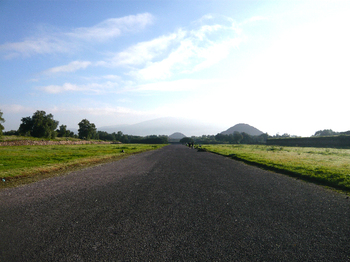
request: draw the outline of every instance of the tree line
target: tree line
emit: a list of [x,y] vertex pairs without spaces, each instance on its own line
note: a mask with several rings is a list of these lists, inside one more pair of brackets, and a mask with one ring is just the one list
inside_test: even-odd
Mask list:
[[333,131],[332,129],[323,129],[325,130],[320,130],[316,132],[315,133],[313,136],[318,137],[333,136],[346,135],[350,135],[350,131],[340,132]]
[[168,143],[168,136],[158,136],[154,135],[143,137],[123,134],[120,130],[119,132],[110,134],[104,131],[97,131],[95,124],[86,119],[81,120],[78,124],[79,128],[77,134],[67,129],[66,125],[59,126],[59,121],[55,121],[52,114],[48,114],[44,111],[38,110],[31,116],[21,118],[21,123],[18,130],[14,130],[3,133],[4,127],[2,123],[6,122],[2,116],[3,114],[0,110],[0,136],[4,135],[12,135],[29,136],[39,138],[53,139],[57,137],[72,137],[87,140],[91,139],[109,141],[118,141],[124,143],[136,143],[159,144]]
[[53,139],[57,137],[77,137],[88,140],[97,138],[97,133],[95,125],[91,123],[86,119],[81,120],[78,125],[79,125],[78,136],[73,133],[75,132],[68,130],[66,125],[61,125],[58,129],[59,121],[55,121],[52,114],[46,114],[46,112],[38,110],[31,116],[21,118],[21,123],[17,132],[20,136],[29,136],[38,138],[42,138]]
[[[110,134],[104,131],[98,131],[95,124],[86,119],[81,120],[78,124],[79,128],[77,134],[67,129],[66,125],[59,125],[59,121],[55,121],[52,114],[48,114],[44,111],[37,110],[32,116],[24,117],[21,119],[21,123],[18,130],[3,132],[4,128],[3,123],[5,122],[2,111],[0,109],[0,138],[3,134],[8,135],[14,135],[29,136],[41,138],[53,139],[57,137],[73,137],[88,140],[92,139],[108,141],[118,141],[124,143],[150,143],[159,144],[168,143],[168,137],[154,135],[143,137],[124,134],[120,131],[116,133],[114,132]],[[188,143],[193,142],[197,144],[220,144],[224,143],[233,144],[266,144],[268,139],[280,139],[299,138],[286,133],[282,135],[269,136],[267,133],[257,136],[253,136],[243,132],[241,133],[236,131],[232,134],[226,135],[219,133],[216,135],[209,135],[186,137],[180,140],[181,143]],[[345,135],[350,135],[350,131],[342,132],[336,132],[330,129],[326,129],[317,131],[312,137],[323,137]]]
[[[244,132],[241,133],[236,131],[232,134],[227,135],[219,133],[216,135],[207,135],[199,136],[185,137],[180,140],[180,143],[185,144],[193,142],[197,144],[221,144],[225,143],[230,144],[273,144],[271,143],[280,144],[285,144],[290,143],[290,145],[298,145],[297,141],[313,141],[313,143],[307,143],[310,145],[316,146],[316,141],[333,141],[329,144],[335,144],[335,141],[342,141],[346,138],[340,138],[335,140],[328,139],[328,140],[323,139],[319,140],[309,140],[296,136],[292,136],[286,133],[282,135],[277,134],[273,136],[268,135],[267,133],[257,136],[253,136]],[[330,129],[326,129],[322,130],[316,131],[314,135],[309,138],[314,138],[346,136],[350,135],[350,131],[342,132],[336,132]],[[299,143],[300,146],[303,143]],[[323,145],[325,143],[319,143]]]
[[243,132],[241,133],[237,131],[236,131],[232,134],[227,135],[219,133],[216,135],[205,135],[197,137],[195,136],[189,137],[185,137],[180,140],[181,141],[179,142],[184,144],[193,142],[197,144],[221,144],[225,143],[230,144],[265,144],[267,139],[269,138],[268,134],[264,134],[257,136],[253,136],[247,133]]
[[118,141],[124,143],[134,143],[155,144],[167,144],[168,142],[168,137],[164,135],[162,136],[153,135],[142,137],[144,136],[138,136],[123,134],[123,132],[119,131],[118,132],[108,133],[104,131],[98,131],[97,134],[100,140],[109,141]]

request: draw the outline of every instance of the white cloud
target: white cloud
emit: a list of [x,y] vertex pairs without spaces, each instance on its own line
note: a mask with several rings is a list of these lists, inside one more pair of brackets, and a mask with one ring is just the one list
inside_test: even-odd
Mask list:
[[209,67],[219,62],[227,57],[231,49],[239,46],[242,40],[237,27],[234,23],[232,19],[221,16],[219,22],[212,16],[207,16],[197,21],[195,29],[191,29],[181,28],[172,33],[158,37],[149,41],[141,42],[113,55],[107,54],[113,58],[107,58],[94,64],[97,66],[114,67],[124,67],[128,70],[125,74],[133,77],[140,81],[145,80],[156,80],[168,78],[175,74],[179,74],[196,72]]
[[143,115],[148,114],[144,111],[142,111],[134,110],[129,108],[117,106],[117,107],[106,106],[104,107],[99,107],[81,108],[77,110],[81,113],[85,113],[93,115],[100,116],[125,115]]
[[57,32],[54,30],[47,30],[39,36],[35,36],[29,37],[20,42],[5,43],[0,46],[0,51],[4,52],[7,59],[21,55],[26,57],[37,54],[66,53],[77,49],[77,47],[81,46],[82,41],[88,41],[94,43],[108,40],[117,37],[126,32],[137,31],[152,23],[153,21],[153,16],[147,12],[143,14],[133,15],[117,18],[108,19],[94,26],[90,27],[77,28],[72,30],[69,32]]
[[78,28],[74,29],[72,32],[66,33],[69,37],[82,39],[90,41],[93,40],[103,41],[119,36],[124,32],[139,30],[152,23],[153,21],[153,16],[147,12],[143,14],[133,15],[127,16],[120,18],[116,18],[108,19],[92,27],[88,27]]
[[213,45],[203,49],[198,52],[198,57],[203,59],[203,62],[199,63],[200,64],[195,65],[192,71],[190,69],[190,72],[194,72],[199,71],[203,69],[208,68],[224,59],[229,55],[230,51],[231,48],[238,47],[241,42],[241,38],[235,38],[228,40],[213,44]]
[[111,92],[116,92],[116,88],[118,87],[118,83],[108,81],[108,82],[100,84],[101,83],[93,83],[84,85],[80,85],[68,83],[66,83],[62,85],[50,85],[36,88],[39,90],[41,90],[47,93],[54,94],[56,94],[66,92],[77,92],[92,93],[99,94]]
[[141,92],[146,91],[153,91],[172,92],[187,91],[206,88],[211,87],[211,86],[215,80],[210,80],[190,79],[180,79],[182,80],[170,81],[163,81],[159,82],[140,85],[136,87],[133,91]]
[[[115,75],[112,74],[108,75],[102,75],[88,76],[84,76],[80,78],[85,81],[94,82],[103,80],[107,80],[105,79],[116,82],[118,81],[119,83],[122,79],[119,75]],[[96,64],[97,63],[93,64],[96,65]]]
[[121,79],[120,76],[116,75],[106,75],[101,77],[104,79],[115,80],[120,80]]
[[151,119],[154,117],[154,113],[150,111],[140,110],[136,110],[131,108],[119,106],[110,105],[106,104],[101,104],[92,102],[92,105],[88,106],[82,105],[70,106],[72,105],[63,105],[53,108],[46,110],[46,112],[50,112],[54,114],[56,119],[64,119],[64,123],[68,126],[75,126],[80,120],[85,118],[89,120],[90,122],[95,123],[97,127],[101,126],[105,126],[114,125],[120,123],[125,124],[129,124],[142,121],[149,118]]
[[193,30],[191,33],[195,36],[200,40],[204,40],[207,36],[209,34],[216,31],[220,31],[218,30],[225,28],[221,25],[217,24],[215,25],[204,25],[198,30]]
[[163,55],[164,53],[169,47],[173,42],[178,41],[177,39],[181,39],[182,35],[181,30],[179,32],[164,36],[161,36],[150,41],[141,42],[128,48],[125,50],[114,55],[114,57],[107,62],[103,63],[106,65],[118,66],[123,65],[130,66],[141,65],[153,60],[157,57]]
[[87,88],[78,87],[80,86],[68,83],[66,83],[61,86],[57,85],[51,85],[37,88],[44,91],[48,93],[54,94],[61,93],[67,91],[81,91]]
[[14,114],[21,113],[34,112],[35,109],[32,107],[27,107],[22,105],[14,104],[4,104],[6,105],[2,105],[0,109],[1,110],[5,113],[7,114],[11,114],[16,113]]
[[52,68],[49,69],[44,72],[49,74],[53,73],[70,72],[74,72],[80,69],[84,69],[91,65],[92,63],[88,61],[74,61],[66,65],[60,66]]
[[71,42],[70,46],[66,41],[52,35],[45,37],[31,37],[21,42],[7,43],[0,45],[0,51],[7,53],[4,57],[8,59],[22,55],[26,57],[37,54],[58,53],[63,53],[68,52],[76,47]]
[[[125,64],[133,66],[128,74],[140,80],[150,80],[165,79],[170,77],[175,74],[192,73],[209,67],[219,62],[227,57],[231,49],[239,46],[242,40],[237,32],[237,28],[233,25],[231,19],[226,19],[225,23],[208,25],[208,24],[203,25],[196,29],[188,30],[182,29],[168,36],[164,36],[151,41],[139,44],[120,53],[116,57],[117,65],[121,65]],[[162,43],[160,46],[158,42]],[[158,47],[156,50],[154,46]]]

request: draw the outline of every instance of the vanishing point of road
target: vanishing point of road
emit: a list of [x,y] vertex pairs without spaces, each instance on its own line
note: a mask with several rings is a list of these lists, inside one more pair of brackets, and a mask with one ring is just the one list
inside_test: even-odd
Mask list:
[[117,161],[19,187],[0,191],[0,261],[350,261],[350,201],[345,195],[325,189],[319,186],[247,165],[237,161],[207,152],[202,152],[179,145],[171,145],[158,150],[146,152]]

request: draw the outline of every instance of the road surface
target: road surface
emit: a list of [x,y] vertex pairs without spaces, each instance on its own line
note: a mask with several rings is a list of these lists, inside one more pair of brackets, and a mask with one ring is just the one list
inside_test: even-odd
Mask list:
[[286,176],[262,170],[228,158],[206,152],[202,152],[179,145],[171,145],[159,150],[142,153],[115,162],[94,167],[20,187],[0,191],[0,261],[350,261],[350,200],[344,195]]

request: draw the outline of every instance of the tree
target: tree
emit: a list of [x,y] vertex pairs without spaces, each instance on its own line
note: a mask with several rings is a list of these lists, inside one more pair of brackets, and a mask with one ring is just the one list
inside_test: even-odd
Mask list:
[[111,141],[115,141],[116,139],[115,133],[110,134],[105,131],[98,131],[97,133],[99,137],[100,140]]
[[60,122],[54,120],[52,114],[48,114],[47,116],[45,111],[39,111],[39,110],[34,113],[32,117],[28,117],[22,118],[22,122],[19,128],[19,133],[22,135],[37,137],[54,138],[56,137],[56,133],[55,130]]
[[91,123],[86,119],[83,119],[79,124],[78,135],[80,139],[87,139],[85,140],[93,139],[97,138],[97,133],[96,129],[95,124]]
[[194,141],[192,138],[189,137],[185,137],[181,139],[180,142],[181,143],[183,144],[195,142]]
[[290,138],[291,137],[290,134],[286,133],[285,133],[281,136],[284,138]]
[[2,117],[3,113],[0,109],[0,138],[3,134],[4,126],[1,124],[5,122],[4,118]]
[[336,132],[331,129],[323,129],[325,130],[320,130],[316,132],[315,132],[314,136],[329,136],[338,135],[338,132]]
[[18,136],[19,134],[18,130],[9,130],[11,131],[7,131],[3,132],[4,135],[11,136]]
[[254,137],[247,133],[243,132],[241,133],[242,137],[242,140],[239,142],[242,144],[252,144],[256,141],[254,141]]
[[56,136],[61,137],[68,137],[70,132],[71,131],[67,130],[67,126],[65,125],[61,125],[57,131],[58,135]]
[[37,110],[34,114],[32,118],[33,121],[33,125],[32,136],[37,137],[55,138],[57,136],[56,135],[55,131],[59,123],[59,122],[54,120],[52,114],[48,114],[47,116],[45,111],[41,111]]
[[269,137],[268,133],[264,133],[264,134],[259,135],[261,136],[256,137],[256,142],[261,144],[265,144],[267,140]]
[[18,130],[20,135],[25,136],[30,136],[33,126],[33,122],[31,117],[25,117],[21,119],[22,123],[20,125],[19,130]]
[[215,138],[216,140],[222,142],[227,141],[227,136],[223,134],[219,133],[215,136]]
[[122,131],[118,131],[117,133],[114,133],[116,140],[123,143],[129,143],[129,136],[125,134],[124,135]]
[[77,137],[72,131],[68,130],[66,125],[61,125],[56,131],[58,137]]
[[233,139],[234,143],[235,143],[239,144],[243,138],[242,134],[240,132],[236,131],[233,133]]

